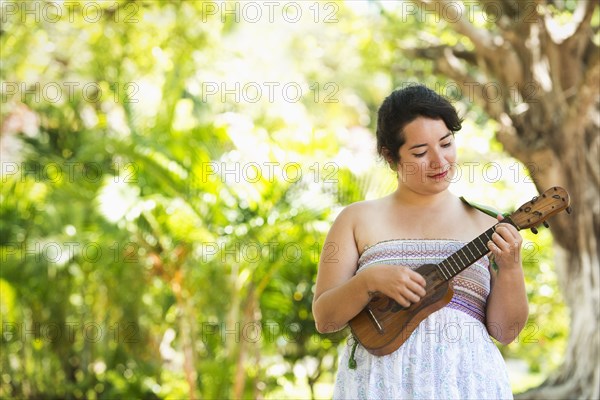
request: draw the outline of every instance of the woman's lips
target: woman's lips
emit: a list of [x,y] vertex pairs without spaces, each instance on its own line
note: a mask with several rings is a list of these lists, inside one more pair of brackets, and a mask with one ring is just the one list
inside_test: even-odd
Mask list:
[[443,172],[438,174],[432,175],[428,175],[428,177],[435,179],[442,179],[446,177],[448,173],[448,170],[447,170]]

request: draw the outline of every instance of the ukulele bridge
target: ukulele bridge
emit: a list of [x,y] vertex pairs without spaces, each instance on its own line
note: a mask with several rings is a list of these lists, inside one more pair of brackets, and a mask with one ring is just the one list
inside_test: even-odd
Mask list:
[[383,334],[384,332],[384,330],[380,323],[377,319],[373,313],[370,308],[366,308],[367,314],[371,320],[374,324],[379,334]]

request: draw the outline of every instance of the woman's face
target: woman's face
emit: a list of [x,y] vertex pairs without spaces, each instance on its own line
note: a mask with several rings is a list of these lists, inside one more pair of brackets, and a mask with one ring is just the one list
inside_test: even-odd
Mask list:
[[447,189],[454,175],[456,159],[456,148],[453,134],[441,119],[437,120],[423,117],[419,117],[404,127],[405,142],[399,149],[400,162],[398,168],[400,183],[417,193],[424,194],[435,194]]

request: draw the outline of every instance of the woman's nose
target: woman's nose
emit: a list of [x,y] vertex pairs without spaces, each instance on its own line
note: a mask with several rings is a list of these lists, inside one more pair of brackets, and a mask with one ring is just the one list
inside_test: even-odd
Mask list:
[[433,169],[439,168],[443,164],[442,159],[443,159],[442,155],[438,152],[437,151],[433,151],[429,154],[431,154],[430,161],[429,159],[430,168]]

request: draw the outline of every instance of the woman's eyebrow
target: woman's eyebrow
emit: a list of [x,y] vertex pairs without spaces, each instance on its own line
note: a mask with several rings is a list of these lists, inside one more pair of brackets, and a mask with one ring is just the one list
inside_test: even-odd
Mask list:
[[452,135],[452,132],[448,132],[446,135],[441,138],[440,137],[440,141],[441,141]]
[[[428,144],[418,144],[410,147],[409,150],[411,150],[415,148],[426,146]],[[452,135],[452,132],[448,132],[446,135],[439,139],[441,140],[438,141],[441,141]]]

